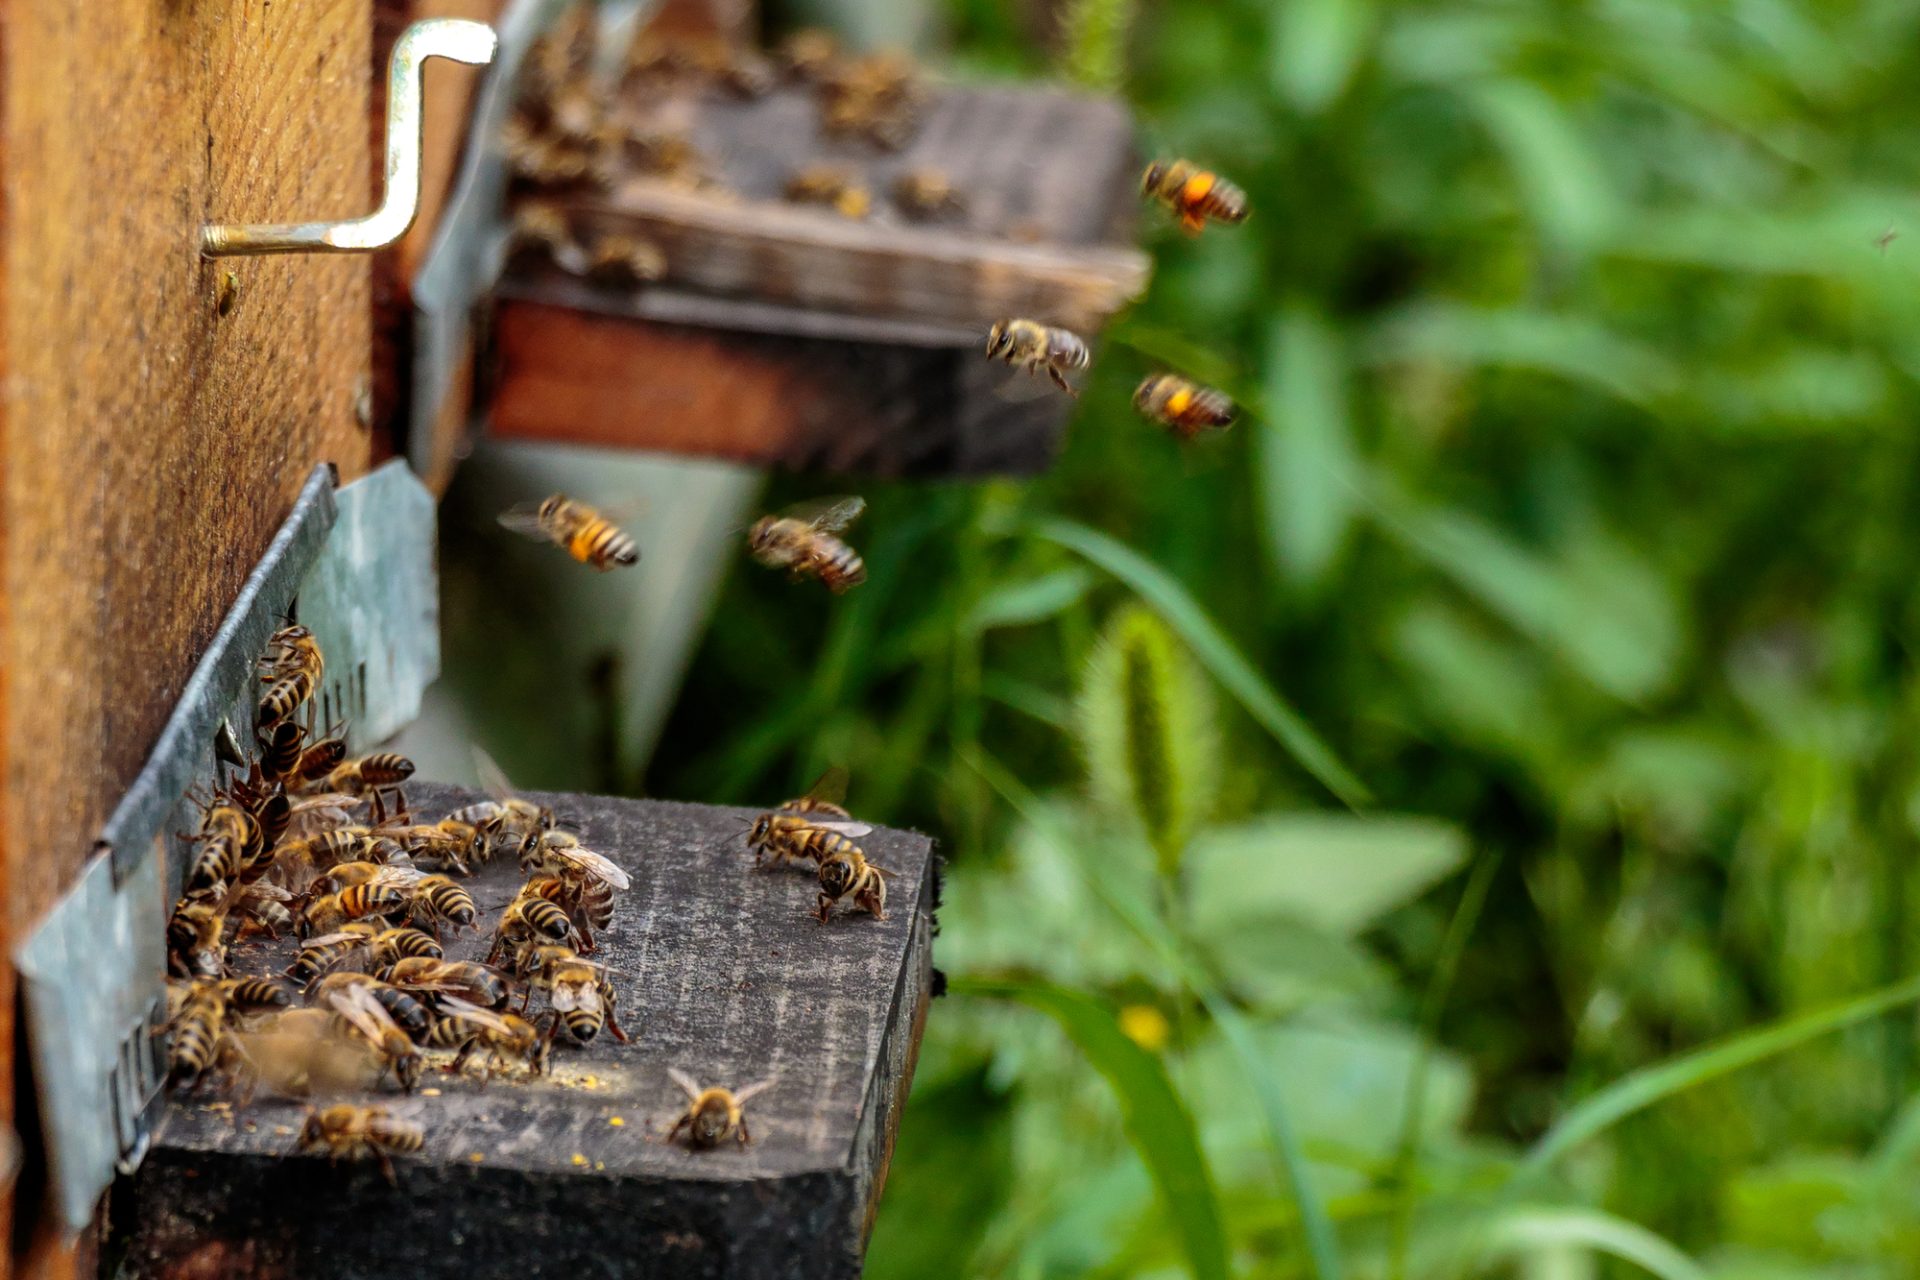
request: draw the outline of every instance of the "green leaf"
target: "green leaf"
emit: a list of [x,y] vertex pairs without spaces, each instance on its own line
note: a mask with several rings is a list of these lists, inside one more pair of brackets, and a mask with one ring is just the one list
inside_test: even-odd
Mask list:
[[963,979],[953,982],[954,993],[1016,1000],[1051,1016],[1107,1081],[1118,1099],[1128,1136],[1154,1180],[1168,1218],[1181,1238],[1190,1273],[1198,1280],[1226,1280],[1229,1274],[1226,1236],[1212,1173],[1199,1143],[1192,1118],[1159,1059],[1126,1037],[1107,1008],[1084,994],[1044,983]]
[[1839,1002],[1719,1041],[1669,1061],[1633,1071],[1575,1105],[1534,1144],[1521,1167],[1522,1174],[1539,1174],[1566,1152],[1594,1137],[1622,1119],[1674,1095],[1920,999],[1920,974],[1866,994]]
[[1039,536],[1074,551],[1126,583],[1175,630],[1226,689],[1318,781],[1351,807],[1367,803],[1372,798],[1366,787],[1245,658],[1192,597],[1171,575],[1112,538],[1078,523],[1055,518],[1037,520],[1033,530]]
[[1260,485],[1268,545],[1283,576],[1302,587],[1323,581],[1346,540],[1360,499],[1345,386],[1348,372],[1336,335],[1322,316],[1302,304],[1284,310],[1270,332],[1265,400],[1270,414],[1256,425]]
[[1304,113],[1319,114],[1342,95],[1366,49],[1377,21],[1374,0],[1293,0],[1276,7],[1269,47],[1269,79],[1280,96]]
[[1087,89],[1109,92],[1119,90],[1125,79],[1127,38],[1133,20],[1134,0],[1072,0],[1063,17],[1065,68],[1068,79]]
[[1557,101],[1535,85],[1509,76],[1476,83],[1465,95],[1506,158],[1542,236],[1562,248],[1586,249],[1602,239],[1615,218],[1616,198],[1584,135]]
[[1706,1273],[1682,1251],[1660,1236],[1636,1224],[1596,1210],[1549,1206],[1523,1206],[1504,1211],[1486,1228],[1488,1235],[1483,1245],[1483,1260],[1568,1247],[1605,1254],[1630,1263],[1663,1280],[1706,1280]]
[[1189,908],[1197,935],[1251,921],[1281,917],[1298,919],[1337,935],[1353,935],[1390,910],[1411,900],[1463,864],[1468,849],[1463,834],[1449,823],[1423,818],[1302,812],[1270,815],[1238,826],[1209,830],[1196,840],[1187,860]]
[[[866,1275],[873,1280],[912,1280],[939,1273],[964,1274],[990,1222],[1004,1204],[1011,1185],[1011,1137],[1007,1101],[986,1088],[982,1071],[976,1070],[932,1089],[916,1088],[902,1121],[884,1197],[867,1257]],[[951,1176],[957,1167],[970,1171],[966,1178]]]
[[1162,875],[1174,875],[1192,835],[1213,811],[1221,769],[1219,739],[1207,690],[1187,654],[1162,620],[1136,602],[1118,610],[1086,666],[1077,707],[1081,742],[1095,799],[1111,811],[1133,816],[1157,853]]
[[1422,360],[1532,370],[1586,385],[1648,410],[1683,382],[1679,369],[1659,350],[1612,332],[1596,319],[1517,307],[1492,309],[1437,302],[1418,302],[1396,310],[1379,322],[1364,351],[1369,360],[1402,363]]
[[1032,625],[1052,618],[1081,601],[1092,584],[1093,576],[1079,567],[1069,567],[1035,577],[1001,584],[984,594],[975,604],[962,625],[962,630],[978,633],[996,628]]

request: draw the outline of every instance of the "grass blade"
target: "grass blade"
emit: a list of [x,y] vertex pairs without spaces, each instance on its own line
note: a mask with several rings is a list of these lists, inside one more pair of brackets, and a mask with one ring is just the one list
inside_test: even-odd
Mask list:
[[1491,1227],[1486,1252],[1496,1255],[1569,1247],[1601,1253],[1631,1263],[1661,1280],[1707,1280],[1702,1268],[1668,1240],[1634,1223],[1603,1212],[1581,1208],[1550,1206],[1523,1206],[1507,1212]]
[[1624,1118],[1676,1094],[1784,1052],[1825,1035],[1920,1000],[1920,974],[1868,993],[1724,1039],[1672,1060],[1631,1072],[1575,1105],[1533,1147],[1517,1171],[1520,1177],[1542,1173],[1555,1159]]
[[1371,801],[1370,792],[1329,747],[1241,653],[1176,579],[1120,542],[1083,525],[1054,517],[1037,520],[1033,530],[1041,537],[1072,550],[1131,587],[1188,645],[1219,681],[1309,774],[1350,807],[1358,807]]
[[1194,1280],[1226,1280],[1229,1274],[1226,1236],[1215,1184],[1191,1115],[1159,1058],[1128,1039],[1104,1005],[1081,993],[1041,982],[968,979],[952,983],[954,993],[1014,1000],[1051,1016],[1111,1086],[1119,1102],[1128,1136],[1151,1174],[1171,1223],[1179,1236]]

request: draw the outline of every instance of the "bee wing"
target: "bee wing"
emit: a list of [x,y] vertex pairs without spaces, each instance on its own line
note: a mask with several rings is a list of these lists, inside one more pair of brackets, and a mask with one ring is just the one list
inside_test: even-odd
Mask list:
[[329,993],[328,1003],[358,1029],[376,1044],[382,1043],[388,1028],[397,1028],[385,1010],[363,985],[357,984]]
[[781,512],[782,517],[807,523],[818,532],[834,532],[845,528],[855,521],[865,509],[865,499],[857,496],[841,496],[816,499],[794,505]]
[[849,773],[842,765],[833,765],[823,772],[805,792],[803,798],[810,801],[840,806],[845,800],[849,783]]
[[539,513],[542,503],[530,502],[516,505],[498,516],[498,523],[511,531],[542,540],[549,540],[549,535]]
[[472,752],[477,775],[484,789],[499,803],[512,799],[515,793],[513,786],[497,763],[481,748],[474,746]]
[[547,850],[567,862],[621,890],[629,888],[631,883],[630,878],[621,868],[600,854],[579,846],[564,846],[558,847],[549,845]]
[[425,877],[425,873],[411,866],[387,864],[367,882],[370,887],[389,886],[411,888]]
[[283,903],[291,901],[297,896],[288,889],[265,880],[261,880],[249,885],[242,899],[269,899]]
[[670,1066],[666,1068],[669,1077],[687,1094],[690,1101],[699,1099],[701,1087],[686,1073],[675,1067]]
[[827,830],[851,838],[863,836],[872,832],[874,828],[869,824],[846,820],[827,819],[817,820],[808,819],[806,826]]
[[583,1002],[581,998],[583,993],[592,993],[592,987],[555,986],[549,994],[549,1003],[554,1010],[562,1012],[570,1011],[580,1007]]
[[777,1077],[771,1077],[742,1088],[734,1093],[734,1100],[737,1105],[743,1105],[752,1098],[769,1089],[777,1083]]
[[501,1016],[457,996],[443,995],[440,1000],[441,1007],[456,1014],[464,1020],[510,1035],[513,1027]]
[[293,798],[291,802],[292,812],[297,815],[309,810],[323,807],[351,809],[361,803],[361,798],[345,793],[337,792],[313,793],[312,794]]

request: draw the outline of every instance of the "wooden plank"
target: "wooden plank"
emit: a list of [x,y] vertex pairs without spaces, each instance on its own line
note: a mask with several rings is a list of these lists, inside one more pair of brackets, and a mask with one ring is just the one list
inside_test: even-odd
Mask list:
[[[366,259],[299,257],[202,262],[195,249],[201,223],[353,215],[368,208],[369,0],[215,0],[159,7],[144,0],[0,0],[0,300],[5,380],[0,397],[0,829],[6,955],[27,927],[74,878],[109,807],[140,766],[194,661],[315,460],[331,459],[349,478],[365,467],[369,435],[354,413],[367,376],[369,301]],[[13,1048],[11,967],[0,974],[0,1054]],[[225,316],[216,302],[228,271],[240,286]]]
[[1038,472],[1050,463],[1060,444],[1072,401],[1038,382],[984,358],[973,335],[962,330],[964,344],[925,345],[760,333],[637,319],[585,309],[571,293],[558,303],[536,294],[504,298],[495,309],[495,378],[488,430],[496,437],[651,450],[837,473],[891,476]]
[[[516,1071],[490,1085],[428,1073],[440,1096],[417,1098],[415,1115],[429,1132],[424,1153],[400,1160],[398,1195],[374,1167],[287,1156],[303,1110],[293,1102],[261,1100],[234,1116],[203,1102],[173,1101],[155,1148],[115,1212],[134,1275],[471,1278],[478,1258],[489,1275],[615,1275],[637,1265],[655,1277],[850,1277],[857,1274],[930,993],[934,868],[930,841],[916,833],[880,830],[860,841],[879,863],[894,870],[886,919],[841,915],[823,927],[810,916],[818,882],[800,870],[755,871],[742,843],[751,811],[576,795],[539,796],[580,823],[582,839],[632,874],[597,958],[610,965],[629,1046],[602,1035],[585,1047],[556,1045],[550,1078],[529,1080]],[[684,1100],[665,1073],[669,1065],[734,1088],[772,1075],[780,1082],[749,1106],[754,1144],[697,1154],[661,1141]],[[513,893],[519,869],[501,857],[468,884],[480,906],[497,910]],[[433,817],[479,796],[452,787],[408,787],[416,813]],[[287,961],[292,944],[262,944],[235,957],[244,972]],[[468,933],[449,954],[477,958],[488,940]]]

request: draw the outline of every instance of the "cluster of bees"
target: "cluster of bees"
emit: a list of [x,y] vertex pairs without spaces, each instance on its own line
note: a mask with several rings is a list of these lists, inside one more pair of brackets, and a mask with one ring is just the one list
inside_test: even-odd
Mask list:
[[[414,765],[391,751],[350,758],[340,729],[316,738],[310,715],[326,664],[311,630],[295,623],[275,632],[260,662],[254,752],[224,750],[221,780],[201,799],[198,831],[182,834],[194,849],[167,927],[169,1080],[176,1091],[220,1090],[248,1102],[258,1093],[308,1100],[393,1086],[412,1094],[434,1052],[451,1055],[443,1070],[463,1077],[476,1062],[481,1088],[503,1064],[544,1075],[554,1041],[585,1046],[605,1031],[625,1044],[611,974],[592,956],[630,879],[618,865],[590,848],[548,807],[517,796],[489,762],[482,762],[492,796],[429,823],[409,814],[402,789]],[[750,847],[785,862],[814,861],[821,871],[821,920],[842,897],[877,916],[884,911],[884,884],[850,837],[867,831],[822,796],[764,815]],[[297,1145],[343,1158],[377,1159],[392,1178],[391,1156],[420,1149],[426,1132],[420,1122],[386,1107],[341,1102],[309,1111]],[[667,1137],[698,1149],[748,1137],[741,1106],[771,1081],[737,1091],[697,1085],[676,1069],[670,1075],[689,1097]],[[524,879],[495,921],[485,962],[449,960],[444,943],[462,931],[488,928],[460,879],[510,852]],[[295,958],[280,972],[236,973],[231,942],[258,933],[299,939]]]

